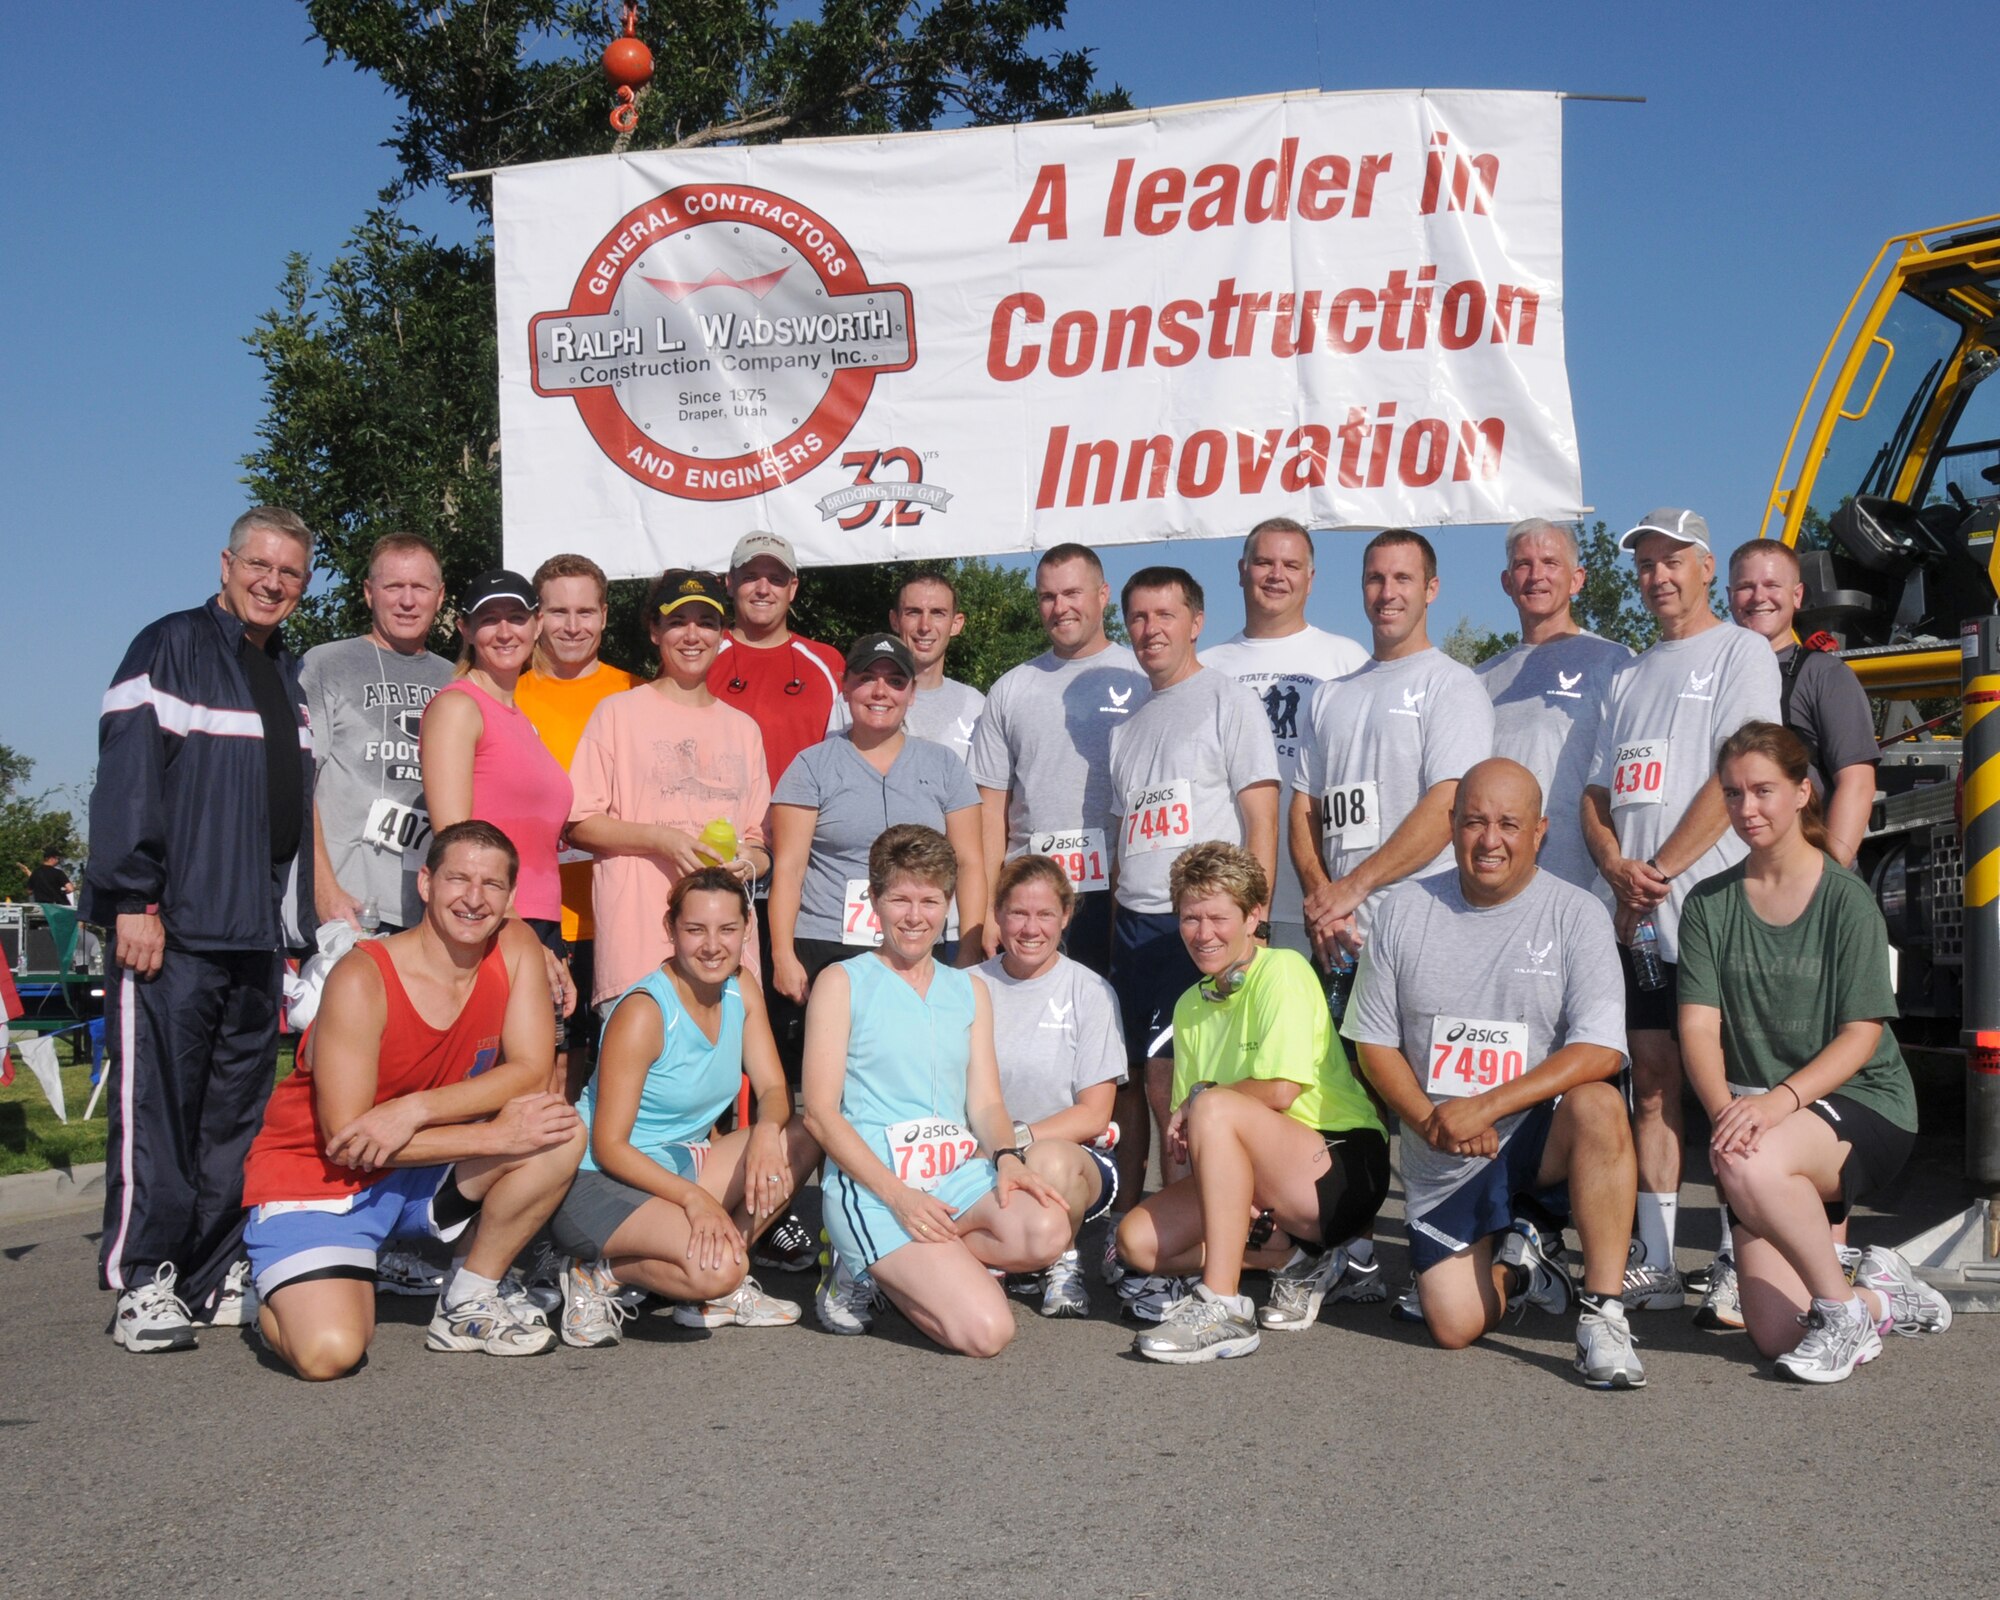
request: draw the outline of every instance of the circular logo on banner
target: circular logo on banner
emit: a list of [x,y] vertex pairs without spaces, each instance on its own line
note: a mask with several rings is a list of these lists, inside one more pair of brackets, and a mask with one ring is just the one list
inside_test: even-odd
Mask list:
[[542,398],[571,398],[596,443],[621,470],[650,488],[685,499],[724,502],[760,494],[811,471],[841,445],[865,409],[877,376],[915,364],[911,293],[901,284],[872,284],[848,243],[825,219],[790,198],[746,185],[707,182],[671,189],[627,213],[592,251],[564,309],[534,315],[529,326],[532,388]]

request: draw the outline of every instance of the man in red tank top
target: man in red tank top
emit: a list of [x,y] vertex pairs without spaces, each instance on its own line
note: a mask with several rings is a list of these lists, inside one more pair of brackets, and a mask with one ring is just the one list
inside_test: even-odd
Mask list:
[[540,942],[524,924],[507,916],[519,858],[503,831],[470,820],[438,831],[417,880],[425,917],[410,931],[358,945],[329,975],[316,1019],[300,1045],[298,1069],[274,1091],[245,1168],[246,1243],[260,1305],[259,1326],[270,1349],[308,1380],[342,1377],[360,1362],[373,1335],[376,1257],[390,1238],[424,1232],[456,1244],[458,1255],[427,1334],[427,1349],[527,1356],[553,1347],[557,1336],[523,1304],[504,1297],[498,1281],[565,1195],[587,1144],[587,1131],[563,1096],[546,1092],[554,1053],[553,1012]]

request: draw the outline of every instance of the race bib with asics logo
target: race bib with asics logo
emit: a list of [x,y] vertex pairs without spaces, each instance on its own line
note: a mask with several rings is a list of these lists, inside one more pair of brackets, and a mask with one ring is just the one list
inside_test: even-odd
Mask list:
[[1329,858],[1342,850],[1373,850],[1379,846],[1381,835],[1379,784],[1374,780],[1358,780],[1329,789],[1323,797],[1323,844]]
[[1525,1022],[1507,1022],[1439,1015],[1433,1021],[1427,1091],[1433,1099],[1471,1097],[1518,1078],[1527,1070],[1528,1027]]
[[842,944],[870,947],[880,946],[882,940],[881,925],[873,907],[867,878],[847,880],[842,919]]
[[885,1130],[889,1167],[898,1180],[919,1191],[929,1192],[959,1167],[978,1158],[978,1141],[960,1124],[939,1118],[921,1118],[890,1125]]
[[1123,848],[1128,855],[1183,849],[1193,843],[1191,782],[1185,779],[1174,779],[1142,790],[1133,796],[1125,821]]
[[364,826],[363,838],[378,851],[401,853],[404,871],[413,871],[425,864],[432,835],[429,813],[420,807],[402,804],[381,796],[371,804]]
[[1030,853],[1049,856],[1062,866],[1074,889],[1079,892],[1102,891],[1109,887],[1105,833],[1099,829],[1039,832],[1031,835],[1028,847]]
[[1670,743],[1665,738],[1626,744],[1618,747],[1611,777],[1611,804],[1614,809],[1628,806],[1662,804],[1664,800],[1664,769]]

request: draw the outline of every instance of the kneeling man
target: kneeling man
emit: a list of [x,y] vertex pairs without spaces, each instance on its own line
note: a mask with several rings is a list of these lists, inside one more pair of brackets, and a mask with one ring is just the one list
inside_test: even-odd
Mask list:
[[296,1071],[276,1087],[245,1167],[246,1243],[260,1305],[259,1325],[269,1347],[304,1378],[331,1380],[359,1364],[373,1335],[376,1258],[389,1239],[424,1231],[449,1242],[468,1236],[427,1333],[428,1349],[528,1356],[554,1347],[557,1334],[502,1296],[498,1281],[566,1193],[586,1145],[585,1127],[562,1096],[542,1091],[553,1066],[554,1016],[540,943],[524,923],[507,918],[519,857],[504,832],[470,820],[438,831],[417,880],[424,918],[408,932],[359,944],[329,975],[315,1021],[299,1044]]
[[[1594,897],[1535,865],[1546,830],[1539,785],[1525,766],[1498,757],[1473,765],[1458,789],[1452,814],[1456,871],[1400,885],[1384,901],[1362,954],[1343,1031],[1357,1046],[1363,1073],[1403,1123],[1402,1162],[1410,1252],[1425,1324],[1439,1346],[1462,1349],[1497,1326],[1510,1300],[1566,1313],[1574,1291],[1560,1259],[1560,1217],[1568,1212],[1582,1240],[1585,1265],[1576,1367],[1591,1388],[1635,1388],[1646,1382],[1620,1300],[1636,1196],[1636,1161],[1623,1100],[1611,1082],[1624,1055],[1623,984],[1609,917]],[[1553,1227],[1549,1237],[1535,1226],[1534,1214]]]

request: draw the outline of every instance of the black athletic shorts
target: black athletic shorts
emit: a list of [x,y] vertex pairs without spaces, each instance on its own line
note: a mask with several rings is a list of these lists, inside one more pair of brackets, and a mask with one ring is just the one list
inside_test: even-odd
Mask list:
[[1320,1244],[1323,1251],[1355,1237],[1373,1222],[1386,1197],[1390,1178],[1389,1146],[1386,1135],[1370,1127],[1321,1133],[1331,1160],[1328,1170],[1316,1182],[1320,1216]]
[[[1822,1202],[1829,1224],[1844,1223],[1854,1205],[1885,1188],[1901,1172],[1914,1146],[1915,1132],[1900,1128],[1873,1109],[1836,1092],[1808,1103],[1804,1108],[1827,1123],[1839,1140],[1849,1146],[1849,1153],[1840,1170],[1841,1196]],[[1739,1221],[1732,1209],[1727,1211],[1732,1227]]]
[[1647,991],[1637,985],[1630,949],[1621,944],[1618,951],[1624,979],[1627,1032],[1646,1030],[1667,1032],[1678,1039],[1677,963],[1661,962],[1665,978],[1663,988]]

